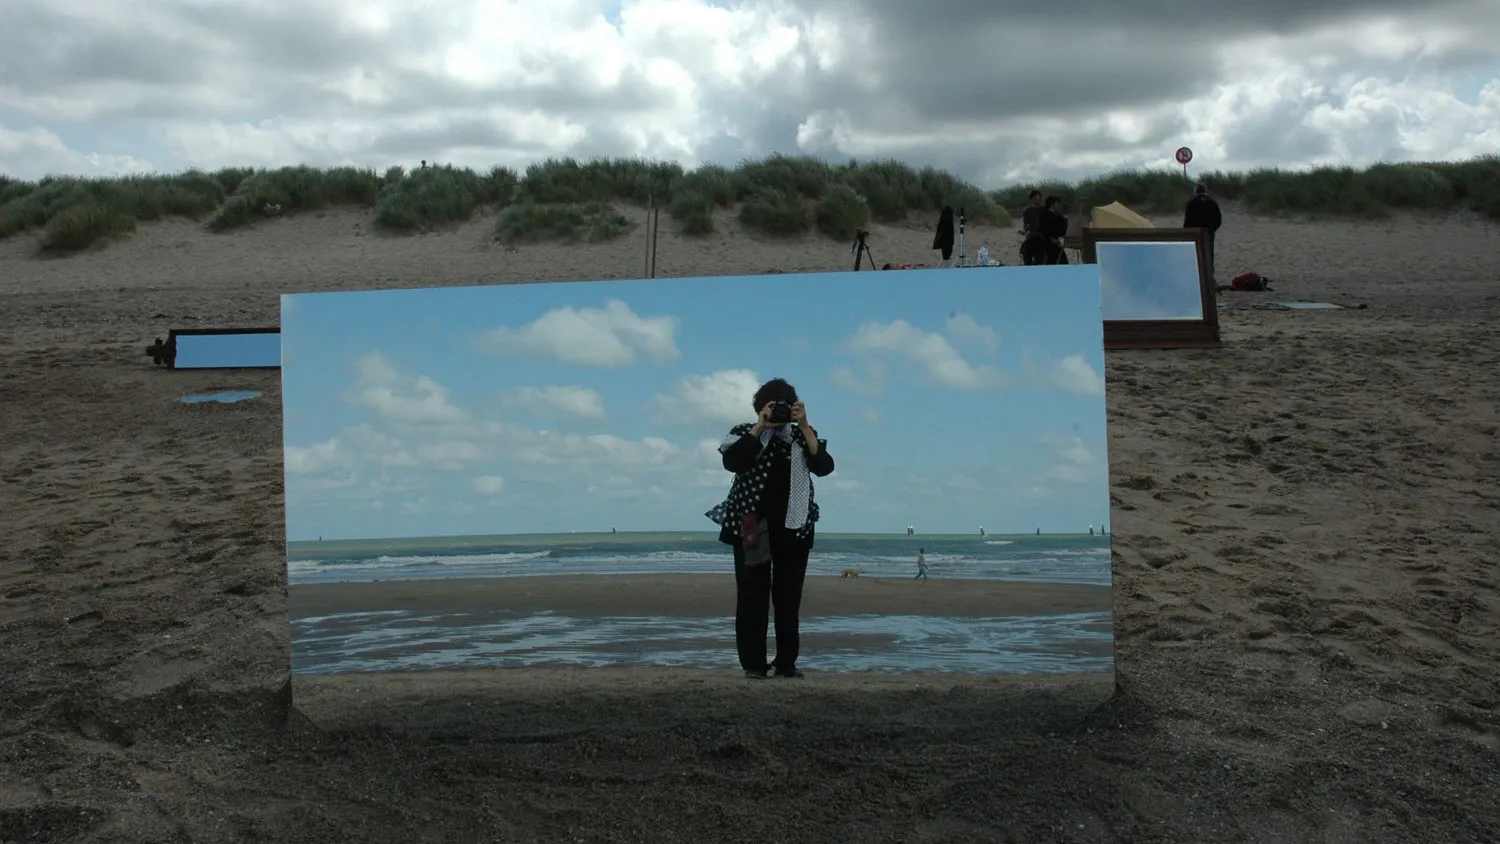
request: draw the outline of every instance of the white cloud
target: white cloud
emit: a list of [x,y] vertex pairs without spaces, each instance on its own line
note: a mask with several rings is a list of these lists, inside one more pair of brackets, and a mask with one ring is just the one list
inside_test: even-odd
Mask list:
[[461,421],[466,417],[465,413],[450,402],[448,389],[426,375],[407,376],[398,371],[384,356],[377,352],[370,352],[356,362],[357,381],[354,395],[357,403],[374,410],[382,417],[392,421],[418,425]]
[[871,361],[862,367],[864,374],[859,374],[847,365],[840,365],[833,370],[829,377],[831,383],[862,397],[871,398],[879,397],[884,391],[884,368],[877,362]]
[[340,442],[336,437],[328,440],[308,446],[294,446],[288,445],[284,447],[284,464],[287,472],[293,474],[321,474],[333,469],[347,465],[348,458],[340,449]]
[[[1491,0],[1350,0],[1336,4],[1276,1],[1218,7],[1213,15],[1175,15],[1161,2],[1093,4],[1088,28],[1069,10],[953,0],[935,15],[920,4],[840,0],[729,4],[708,0],[567,0],[555,3],[364,0],[106,4],[85,0],[6,0],[0,30],[0,104],[12,126],[0,146],[0,170],[21,175],[159,168],[293,163],[389,166],[423,158],[473,166],[521,165],[551,156],[608,154],[727,162],[775,151],[867,158],[893,157],[956,169],[986,185],[1168,163],[1171,150],[1185,142],[1199,153],[1195,167],[1228,169],[1468,156],[1500,147],[1500,72],[1491,46],[1500,35],[1500,7]],[[931,68],[933,55],[965,55],[972,84],[958,85]],[[1061,42],[1070,45],[1068,62],[1048,61]]]
[[1046,472],[1047,479],[1070,483],[1083,483],[1091,480],[1106,479],[1108,469],[1080,437],[1052,433],[1038,437],[1037,443],[1051,449],[1057,461]]
[[498,476],[486,475],[472,478],[471,482],[474,490],[480,495],[491,496],[500,494],[504,489],[504,479]]
[[474,443],[460,440],[438,440],[420,443],[417,447],[417,456],[430,465],[441,469],[456,471],[486,459],[487,453]]
[[1032,383],[1045,388],[1053,388],[1077,395],[1105,395],[1105,380],[1103,375],[1094,369],[1081,353],[1062,357],[1046,366],[1039,366],[1027,356],[1023,358],[1023,365]]
[[502,405],[508,408],[524,410],[544,415],[557,415],[588,419],[602,419],[606,416],[602,396],[592,389],[576,386],[549,386],[541,388],[527,386],[502,397]]
[[717,466],[721,465],[722,455],[720,450],[721,440],[704,438],[698,441],[696,452],[699,460],[707,465]]
[[1076,436],[1066,436],[1058,434],[1047,434],[1038,438],[1038,443],[1052,448],[1060,458],[1073,465],[1082,466],[1089,466],[1094,465],[1096,458],[1081,438]]
[[85,153],[69,148],[58,135],[39,126],[15,131],[0,124],[0,173],[23,179],[34,180],[50,175],[116,176],[152,170],[150,163],[130,155],[116,155],[93,152]]
[[498,327],[484,334],[480,340],[481,348],[496,354],[527,355],[552,357],[567,363],[598,367],[618,367],[630,365],[642,355],[659,364],[675,363],[681,356],[674,340],[681,321],[672,315],[638,316],[624,301],[608,300],[603,308],[576,308],[568,306],[551,310],[522,328]]
[[1001,373],[992,367],[972,364],[963,358],[946,338],[939,334],[921,331],[904,320],[898,320],[887,324],[869,323],[862,325],[848,343],[849,348],[857,353],[875,356],[904,358],[921,369],[925,374],[941,384],[955,389],[974,390],[1003,386],[1004,379]]
[[730,425],[754,420],[752,400],[761,383],[755,372],[747,369],[732,369],[714,372],[707,375],[690,375],[679,379],[664,393],[657,394],[653,400],[654,409],[664,421],[689,425],[710,422]]
[[559,434],[547,431],[533,432],[517,431],[497,443],[500,455],[521,463],[536,465],[586,467],[611,467],[618,470],[646,470],[671,465],[680,458],[681,449],[661,437],[646,437],[639,440],[628,440],[609,434]]
[[732,477],[723,467],[722,455],[719,449],[721,439],[700,439],[695,449],[695,465],[687,482],[690,487],[727,488]]
[[882,421],[882,417],[879,412],[872,408],[861,408],[859,411],[860,417],[867,423],[873,425],[879,425]]
[[965,314],[952,314],[947,323],[947,332],[957,343],[982,350],[992,356],[996,353],[1001,341],[1001,335],[995,329],[979,324],[972,316]]

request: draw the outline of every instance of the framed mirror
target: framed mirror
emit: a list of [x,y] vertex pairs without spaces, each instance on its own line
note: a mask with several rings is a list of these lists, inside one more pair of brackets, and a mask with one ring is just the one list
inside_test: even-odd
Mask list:
[[1103,301],[1104,341],[1106,349],[1157,348],[1200,348],[1220,345],[1215,288],[1210,268],[1207,235],[1205,230],[1180,228],[1102,229],[1089,228],[1082,231],[1082,261],[1099,265]]
[[273,369],[281,366],[281,338],[279,328],[262,328],[229,329],[172,329],[165,342],[159,340],[147,349],[147,355],[152,357],[154,363],[170,369]]

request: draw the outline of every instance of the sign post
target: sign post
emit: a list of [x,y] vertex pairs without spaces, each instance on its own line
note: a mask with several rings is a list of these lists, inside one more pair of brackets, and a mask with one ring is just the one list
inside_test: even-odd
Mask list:
[[1190,148],[1184,146],[1177,149],[1174,156],[1176,161],[1182,166],[1184,177],[1187,178],[1187,166],[1193,158],[1193,154]]

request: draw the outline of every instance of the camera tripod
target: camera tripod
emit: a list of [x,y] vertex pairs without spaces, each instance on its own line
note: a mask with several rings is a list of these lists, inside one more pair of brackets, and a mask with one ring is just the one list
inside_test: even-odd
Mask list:
[[853,271],[857,272],[861,270],[863,257],[868,257],[872,270],[877,270],[877,265],[867,243],[867,239],[870,233],[864,230],[857,230],[855,240],[852,249],[856,256],[854,264]]

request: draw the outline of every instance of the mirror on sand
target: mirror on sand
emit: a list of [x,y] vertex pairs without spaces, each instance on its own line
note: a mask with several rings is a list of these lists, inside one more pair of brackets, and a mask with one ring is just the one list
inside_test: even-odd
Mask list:
[[536,667],[665,666],[716,671],[732,678],[843,672],[1027,675],[1113,684],[1113,640],[1100,284],[1097,266],[539,284],[287,295],[282,298],[284,434],[292,668],[295,676]]
[[1207,234],[1201,229],[1084,229],[1082,240],[1083,262],[1098,265],[1101,279],[1105,347],[1110,348],[1171,348],[1216,346],[1219,342],[1216,295],[1209,270]]
[[152,356],[173,369],[211,369],[278,368],[281,364],[281,336],[278,328],[250,328],[246,329],[184,329],[171,331],[159,354]]

